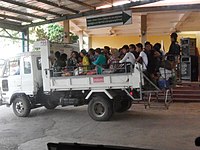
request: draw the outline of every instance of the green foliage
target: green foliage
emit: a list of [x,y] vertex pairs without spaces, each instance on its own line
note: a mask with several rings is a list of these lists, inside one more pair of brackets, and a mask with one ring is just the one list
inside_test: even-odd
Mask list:
[[56,42],[60,43],[63,42],[64,38],[64,28],[63,27],[56,24],[50,24],[48,27],[48,35],[47,33],[48,39],[52,42]]
[[79,38],[79,37],[71,32],[70,31],[70,35],[69,33],[71,43],[77,43],[77,42]]
[[35,30],[36,34],[37,40],[45,39],[49,39],[48,38],[47,34],[44,29],[39,27],[40,28],[36,28],[36,32]]
[[47,26],[40,26],[32,28],[31,27],[30,34],[35,34],[36,38],[36,40],[38,40],[47,39],[52,42],[60,43],[64,42],[64,37],[66,36],[70,36],[70,41],[73,43],[77,43],[78,37],[78,36],[70,32],[69,35],[66,35],[66,33],[64,33],[64,29],[63,26],[62,26],[55,24],[51,24]]

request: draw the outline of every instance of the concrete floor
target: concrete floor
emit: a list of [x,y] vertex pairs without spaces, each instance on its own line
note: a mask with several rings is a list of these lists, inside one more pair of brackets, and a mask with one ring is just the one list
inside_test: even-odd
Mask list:
[[87,113],[87,107],[85,106],[77,108],[71,107],[67,107],[63,108],[59,107],[55,110],[51,111],[44,108],[39,108],[32,111],[29,118],[19,118],[14,115],[11,108],[3,106],[0,107],[0,150],[47,150],[46,144],[49,142],[66,142],[93,143],[112,145],[116,145],[136,147],[144,148],[168,150],[193,150],[197,149],[194,145],[194,139],[198,136],[200,136],[200,103],[173,103],[169,109],[170,110],[150,109],[145,110],[143,105],[135,105],[127,112],[120,114],[115,114],[110,122],[97,122],[92,120]]

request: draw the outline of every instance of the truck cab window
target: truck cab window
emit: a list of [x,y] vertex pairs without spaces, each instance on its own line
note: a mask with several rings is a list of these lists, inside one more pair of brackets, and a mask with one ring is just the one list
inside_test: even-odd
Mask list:
[[30,57],[25,57],[24,60],[24,74],[31,74],[31,61]]
[[20,75],[20,60],[18,59],[14,60],[13,60],[9,62],[10,71],[10,75]]

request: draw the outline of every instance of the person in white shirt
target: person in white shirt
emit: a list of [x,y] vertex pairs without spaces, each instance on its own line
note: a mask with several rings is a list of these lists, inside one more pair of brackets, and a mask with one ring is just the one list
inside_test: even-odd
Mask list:
[[142,66],[144,71],[147,70],[148,63],[148,59],[147,55],[144,51],[143,49],[143,45],[141,43],[137,43],[139,44],[136,44],[136,51],[140,53],[139,56],[136,61],[142,64]]
[[[124,45],[122,48],[122,52],[126,55],[122,58],[123,59],[118,62],[120,63],[124,63],[127,62],[125,63],[130,63],[134,66],[135,65],[135,61],[136,61],[135,57],[130,51],[129,53],[129,49],[128,45]],[[129,73],[130,71],[130,64],[126,64],[129,65],[128,69],[127,70]]]
[[130,51],[129,53],[129,49],[128,45],[124,45],[122,48],[122,52],[126,55],[122,58],[123,59],[119,61],[120,63],[129,62],[133,65],[135,64],[135,57]]

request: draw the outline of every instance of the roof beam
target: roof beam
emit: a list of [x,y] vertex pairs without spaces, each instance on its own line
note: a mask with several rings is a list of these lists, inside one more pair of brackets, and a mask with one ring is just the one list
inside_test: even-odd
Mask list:
[[87,7],[91,9],[95,9],[97,8],[93,6],[86,3],[82,2],[78,0],[68,0],[70,1],[77,4]]
[[1,14],[0,13],[0,17],[4,18],[5,19],[10,19],[18,21],[27,22],[32,22],[32,20],[23,18],[19,18],[19,17],[12,16]]
[[36,0],[39,2],[49,5],[59,8],[65,10],[78,14],[76,13],[79,13],[79,11],[69,8],[65,6],[61,6],[55,3],[48,0]]
[[26,16],[28,16],[32,17],[46,20],[46,18],[44,17],[33,14],[20,11],[13,9],[1,6],[0,5],[0,10],[1,10],[14,13],[19,14]]
[[176,10],[174,11],[181,10],[195,10],[199,11],[200,7],[200,4],[192,4],[188,5],[178,5],[164,6],[160,6],[146,7],[142,7],[132,8],[132,12],[135,13],[146,12],[150,12],[165,11],[169,11]]
[[191,14],[193,12],[186,12],[178,22],[175,26],[175,30],[179,30],[179,28],[183,25],[186,20]]
[[18,31],[22,31],[22,27],[20,23],[12,22],[14,21],[9,21],[2,19],[0,19],[0,28],[13,30]]
[[24,25],[24,28],[32,27],[45,24],[58,22],[60,21],[73,19],[77,18],[86,17],[88,16],[102,14],[109,13],[121,11],[129,10],[132,8],[130,7],[137,6],[147,4],[160,1],[162,0],[149,0],[147,1],[141,1],[133,2],[126,4],[122,6],[117,6],[109,8],[94,10],[92,10],[84,12],[77,14],[76,14],[65,16],[58,18],[44,21],[36,23],[33,23],[29,25]]
[[82,29],[75,23],[71,20],[70,21],[70,26],[74,27],[74,28],[77,32],[82,31],[83,31],[83,34],[87,36],[88,36],[88,33],[86,32]]
[[113,0],[100,0],[101,2],[105,2],[109,4],[113,4]]
[[12,0],[0,0],[11,4],[12,4],[20,6],[31,9],[35,10],[49,14],[56,15],[57,16],[61,16],[61,14],[54,12],[41,8],[37,7],[33,5],[27,4],[23,2],[16,1]]

